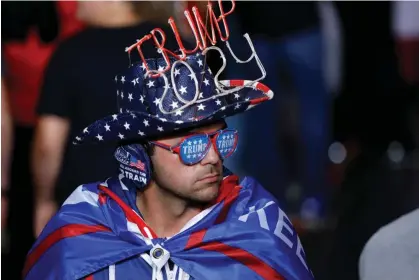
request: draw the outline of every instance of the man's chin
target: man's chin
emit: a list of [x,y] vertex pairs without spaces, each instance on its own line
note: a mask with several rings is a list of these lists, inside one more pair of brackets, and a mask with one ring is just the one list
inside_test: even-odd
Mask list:
[[192,200],[197,202],[198,203],[204,204],[209,203],[213,201],[218,197],[220,188],[220,183],[218,182],[214,182],[216,183],[207,184],[199,189],[191,198]]

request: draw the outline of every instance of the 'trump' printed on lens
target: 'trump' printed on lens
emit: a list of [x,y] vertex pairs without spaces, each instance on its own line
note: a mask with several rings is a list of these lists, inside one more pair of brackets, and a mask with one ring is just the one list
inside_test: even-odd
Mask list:
[[226,130],[221,133],[218,136],[216,140],[217,149],[222,158],[225,158],[229,156],[234,152],[237,145],[238,138],[235,130]]
[[206,135],[196,135],[198,136],[193,136],[188,138],[187,140],[183,142],[180,148],[180,154],[183,161],[187,164],[193,164],[201,160],[205,155],[209,146],[210,140]]

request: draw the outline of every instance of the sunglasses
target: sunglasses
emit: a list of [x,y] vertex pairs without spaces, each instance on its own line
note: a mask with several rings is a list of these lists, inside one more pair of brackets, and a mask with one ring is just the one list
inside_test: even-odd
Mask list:
[[178,144],[172,146],[156,141],[149,142],[154,145],[179,155],[181,162],[187,165],[193,165],[198,163],[204,159],[210,149],[212,144],[216,151],[223,160],[233,154],[236,149],[238,141],[238,134],[237,130],[225,129],[210,133],[197,133],[188,135],[182,138]]

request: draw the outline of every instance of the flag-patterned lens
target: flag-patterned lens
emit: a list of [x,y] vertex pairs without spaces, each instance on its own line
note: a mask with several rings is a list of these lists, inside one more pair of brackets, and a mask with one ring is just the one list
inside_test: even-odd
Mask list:
[[205,156],[207,152],[210,142],[210,138],[205,135],[195,135],[197,136],[192,136],[187,139],[181,144],[179,153],[184,163],[189,165],[194,164],[202,160]]
[[217,149],[220,155],[223,159],[228,157],[232,155],[234,152],[237,146],[238,139],[237,132],[234,130],[225,130],[220,133],[216,139],[216,143]]

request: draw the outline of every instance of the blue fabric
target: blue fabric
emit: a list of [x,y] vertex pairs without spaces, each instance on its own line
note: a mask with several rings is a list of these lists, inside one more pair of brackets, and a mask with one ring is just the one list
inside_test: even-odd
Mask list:
[[[191,227],[169,239],[157,238],[152,239],[150,244],[146,244],[145,237],[128,227],[127,218],[116,201],[109,198],[104,200],[97,183],[82,185],[69,197],[60,210],[48,224],[31,250],[28,259],[43,246],[52,233],[66,225],[74,224],[85,225],[100,225],[110,230],[64,238],[55,243],[38,258],[33,267],[28,267],[27,280],[44,279],[61,279],[66,280],[81,279],[93,273],[93,279],[109,279],[110,265],[114,265],[114,279],[151,279],[151,266],[141,257],[141,253],[146,253],[155,246],[159,245],[169,252],[173,263],[190,275],[190,279],[227,279],[231,280],[248,279],[280,279],[279,274],[289,280],[297,280],[313,279],[312,273],[307,267],[303,250],[296,233],[288,219],[279,207],[272,195],[266,191],[252,177],[245,178],[238,187],[231,174],[225,177],[224,181],[226,190],[231,187],[224,200],[214,205],[209,213]],[[135,205],[135,193],[121,183],[118,178],[109,178],[105,184],[113,192],[127,205],[138,211]],[[206,229],[203,240],[192,246],[187,246],[192,233]],[[223,222],[216,223],[227,202],[233,196],[235,197]],[[227,257],[228,251],[208,249],[219,243],[237,253]],[[234,257],[241,254],[247,255],[240,262]],[[167,279],[167,271],[163,271],[163,278]],[[262,277],[259,273],[271,273]],[[179,270],[174,277],[180,277]],[[263,268],[265,262],[265,270],[254,271]]]

